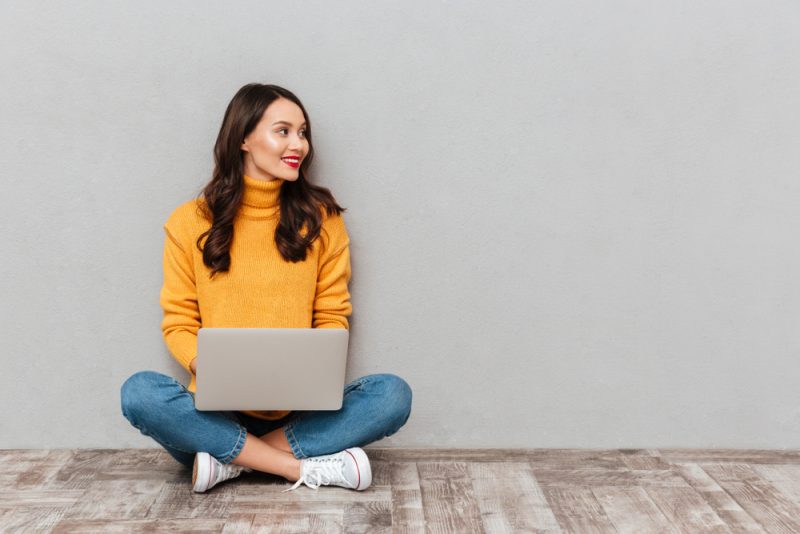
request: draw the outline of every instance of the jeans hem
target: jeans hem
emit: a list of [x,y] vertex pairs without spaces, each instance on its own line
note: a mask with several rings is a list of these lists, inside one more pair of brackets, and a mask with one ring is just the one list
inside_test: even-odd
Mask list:
[[240,432],[236,443],[232,450],[222,459],[218,461],[223,464],[227,464],[229,463],[238,456],[242,449],[246,440],[247,432],[243,427],[239,426]]
[[294,422],[291,422],[285,426],[284,433],[291,448],[294,456],[298,459],[302,459],[307,457],[305,453],[302,450],[297,440],[293,431]]

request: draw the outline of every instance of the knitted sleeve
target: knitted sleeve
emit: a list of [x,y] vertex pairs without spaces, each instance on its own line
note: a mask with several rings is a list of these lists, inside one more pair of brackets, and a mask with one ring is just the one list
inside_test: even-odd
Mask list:
[[197,332],[201,325],[192,259],[188,241],[181,238],[182,234],[174,213],[163,227],[166,233],[163,258],[163,284],[160,294],[160,304],[163,310],[163,318],[161,325],[164,339],[170,353],[187,372],[191,373],[190,363],[195,358],[197,351]]
[[319,264],[313,312],[312,328],[332,328],[349,329],[348,317],[352,314],[352,308],[348,286],[351,276],[349,239],[342,215],[333,215],[325,220],[321,234],[323,238],[323,243]]

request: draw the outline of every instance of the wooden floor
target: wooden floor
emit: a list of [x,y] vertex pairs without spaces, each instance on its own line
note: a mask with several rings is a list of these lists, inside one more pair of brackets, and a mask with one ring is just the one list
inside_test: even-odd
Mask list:
[[191,472],[159,449],[0,450],[0,532],[286,532],[619,532],[643,533],[650,532],[800,532],[800,451],[704,450],[504,450],[384,449],[366,447],[373,469],[373,485],[364,492],[325,486],[316,491],[303,485],[295,492],[280,493],[291,484],[281,477],[254,472],[220,484],[203,495],[191,492]]

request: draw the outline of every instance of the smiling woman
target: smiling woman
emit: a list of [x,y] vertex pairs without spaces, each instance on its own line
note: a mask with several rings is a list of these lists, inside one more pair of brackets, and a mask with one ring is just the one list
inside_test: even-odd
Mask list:
[[[264,182],[280,180],[279,199],[281,211],[280,222],[275,234],[276,246],[287,261],[303,261],[314,240],[319,236],[324,213],[337,215],[346,210],[337,204],[329,190],[309,183],[305,177],[314,155],[310,121],[300,100],[288,90],[272,85],[249,84],[240,89],[228,106],[214,150],[216,163],[214,177],[202,192],[206,202],[206,218],[214,221],[205,246],[204,261],[212,270],[212,275],[229,268],[230,260],[226,252],[232,238],[232,222],[237,214],[243,191],[241,187],[231,188],[230,184],[240,184],[244,175]],[[296,167],[285,162],[283,158],[291,158],[298,162]]]
[[253,178],[269,181],[279,178],[292,181],[297,180],[299,176],[297,170],[309,149],[309,142],[306,136],[308,131],[302,108],[290,100],[281,97],[270,105],[253,131],[247,136],[242,144],[241,149],[246,153],[244,157],[245,173]]
[[371,466],[362,446],[396,433],[406,422],[411,412],[411,388],[400,376],[384,373],[360,377],[345,386],[340,411],[199,411],[195,409],[197,333],[201,327],[252,328],[348,328],[352,308],[348,286],[351,277],[349,239],[341,208],[328,189],[308,183],[305,174],[313,158],[311,123],[299,99],[292,92],[274,85],[250,84],[241,88],[227,107],[214,149],[215,166],[212,178],[199,197],[176,207],[164,225],[164,282],[159,299],[165,314],[161,325],[167,349],[190,376],[188,388],[162,372],[142,371],[128,378],[121,388],[122,413],[133,426],[162,445],[177,461],[193,468],[193,490],[202,493],[218,483],[252,469],[280,475],[299,485],[331,484],[364,491],[371,484]]

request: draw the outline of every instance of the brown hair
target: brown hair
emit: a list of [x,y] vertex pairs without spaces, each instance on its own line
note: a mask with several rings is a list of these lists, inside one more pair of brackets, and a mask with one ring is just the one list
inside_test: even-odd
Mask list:
[[[331,215],[347,210],[338,205],[329,189],[311,184],[306,177],[306,171],[312,162],[314,154],[311,123],[301,102],[292,92],[279,86],[253,83],[243,86],[234,96],[226,110],[214,148],[215,165],[212,180],[200,191],[206,203],[198,202],[206,219],[212,222],[212,227],[197,238],[196,245],[203,253],[203,263],[211,269],[211,278],[219,271],[227,272],[230,267],[230,248],[233,238],[234,220],[242,199],[244,187],[244,152],[240,149],[244,140],[260,121],[265,110],[271,103],[280,98],[288,99],[300,107],[306,121],[305,135],[309,144],[309,152],[300,165],[298,180],[294,181],[285,180],[279,192],[280,220],[274,235],[277,248],[285,260],[295,262],[304,260],[315,239],[319,236],[322,222],[322,207]],[[201,240],[207,235],[205,246],[201,246]],[[302,234],[303,227],[307,227],[307,232]]]

